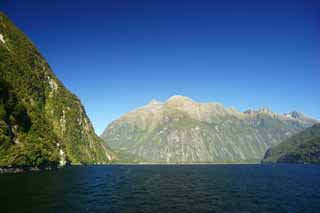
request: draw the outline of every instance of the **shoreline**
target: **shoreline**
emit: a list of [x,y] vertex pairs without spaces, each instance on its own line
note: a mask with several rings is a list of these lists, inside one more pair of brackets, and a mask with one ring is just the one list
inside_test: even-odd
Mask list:
[[118,163],[108,164],[111,165],[179,165],[183,166],[186,165],[238,165],[255,164],[262,164],[259,162],[242,162],[222,163],[213,163],[207,162],[209,163],[159,163],[153,162],[155,163],[144,162],[140,162],[142,163]]
[[32,167],[0,167],[0,175],[3,174],[11,174],[9,173],[15,174],[20,173],[35,172],[50,171],[58,169],[60,167],[48,167],[44,168]]
[[8,174],[10,173],[15,174],[20,173],[35,172],[39,172],[56,170],[61,168],[65,168],[71,166],[120,166],[124,165],[133,166],[142,166],[146,165],[163,166],[169,165],[168,166],[176,165],[176,166],[197,165],[237,165],[258,164],[262,164],[259,162],[248,162],[220,163],[209,163],[211,162],[205,163],[163,163],[149,162],[129,163],[122,163],[118,163],[95,164],[83,164],[77,163],[64,166],[54,167],[39,168],[37,167],[0,167],[0,175],[3,174]]
[[[278,164],[283,164],[281,163],[272,163],[250,162],[244,162],[222,163],[156,163],[142,162],[140,163],[124,163],[92,164],[72,164],[64,166],[52,167],[41,168],[35,167],[0,167],[0,175],[3,174],[15,174],[22,173],[37,172],[52,171],[56,170],[73,166],[75,167],[80,166],[150,166],[181,166],[200,165],[198,166],[205,165],[256,165],[261,164],[259,165]],[[295,165],[302,164],[300,163],[288,163],[291,164],[297,164]],[[311,163],[303,163],[304,164],[313,164]]]

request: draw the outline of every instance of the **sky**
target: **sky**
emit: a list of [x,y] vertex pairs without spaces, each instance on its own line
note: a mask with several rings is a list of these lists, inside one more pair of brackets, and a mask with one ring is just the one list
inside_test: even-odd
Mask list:
[[65,86],[80,98],[98,134],[102,132],[109,123],[129,111],[146,104],[152,99],[164,101],[172,95],[182,95],[190,97],[199,102],[217,102],[242,111],[267,107],[276,112],[281,113],[297,110],[315,118],[320,119],[320,7],[320,0],[226,0],[222,1],[206,0],[86,0],[58,0],[54,1],[46,0],[0,0],[0,11],[5,12],[16,25],[26,33],[47,60],[55,73]]

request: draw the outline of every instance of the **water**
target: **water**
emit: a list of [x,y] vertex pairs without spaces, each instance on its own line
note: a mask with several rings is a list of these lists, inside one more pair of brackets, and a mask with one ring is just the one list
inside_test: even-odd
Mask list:
[[0,175],[0,212],[154,212],[278,212],[320,212],[320,165],[179,165],[140,165],[132,166],[112,165],[110,166],[76,166],[49,172]]

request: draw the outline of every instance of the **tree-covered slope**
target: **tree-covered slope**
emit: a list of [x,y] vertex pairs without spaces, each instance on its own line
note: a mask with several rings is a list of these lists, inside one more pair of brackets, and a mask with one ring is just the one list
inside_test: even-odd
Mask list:
[[0,116],[0,166],[38,166],[57,165],[59,162],[63,164],[67,161],[74,163],[105,163],[110,161],[114,156],[107,146],[102,143],[95,133],[92,126],[80,101],[76,96],[68,91],[56,77],[47,63],[29,39],[2,13],[0,13]]
[[320,124],[315,124],[315,125],[299,133],[284,141],[278,145],[269,149],[266,153],[263,160],[264,163],[320,163]]
[[241,112],[231,108],[225,108],[223,105],[214,103],[197,103],[187,97],[179,96],[173,96],[164,103],[155,101],[150,102],[149,104],[126,114],[109,125],[101,136],[110,146],[113,150],[136,161],[172,163],[205,162],[227,163],[228,162],[257,162],[261,160],[265,152],[268,148],[277,144],[294,134],[314,124],[316,121],[296,112],[281,115],[274,113],[267,109],[263,109],[256,111],[250,110],[245,112]]

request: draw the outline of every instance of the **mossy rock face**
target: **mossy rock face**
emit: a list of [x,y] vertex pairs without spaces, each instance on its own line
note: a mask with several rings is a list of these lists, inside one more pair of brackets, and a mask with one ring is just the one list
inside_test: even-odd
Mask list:
[[0,166],[29,166],[42,167],[54,165],[58,165],[61,160],[84,164],[105,163],[109,162],[115,157],[112,151],[97,137],[82,105],[79,99],[73,94],[67,90],[54,74],[48,64],[25,34],[18,29],[3,13],[0,13],[0,34],[1,38],[0,43]]
[[310,127],[288,139],[284,141],[278,145],[269,149],[266,153],[262,162],[267,163],[320,163],[320,124],[315,124],[314,126]]
[[224,107],[223,105],[214,103],[198,103],[187,97],[179,96],[173,96],[164,102],[152,101],[147,105],[130,112],[111,123],[105,130],[101,137],[110,145],[110,147],[122,156],[126,161],[160,163],[246,163],[259,162],[263,157],[265,152],[268,148],[278,144],[283,140],[300,131],[314,124],[316,121],[301,114],[291,113],[284,115],[274,113],[267,109],[263,109],[255,111],[251,110],[246,112],[241,112],[234,109]]

